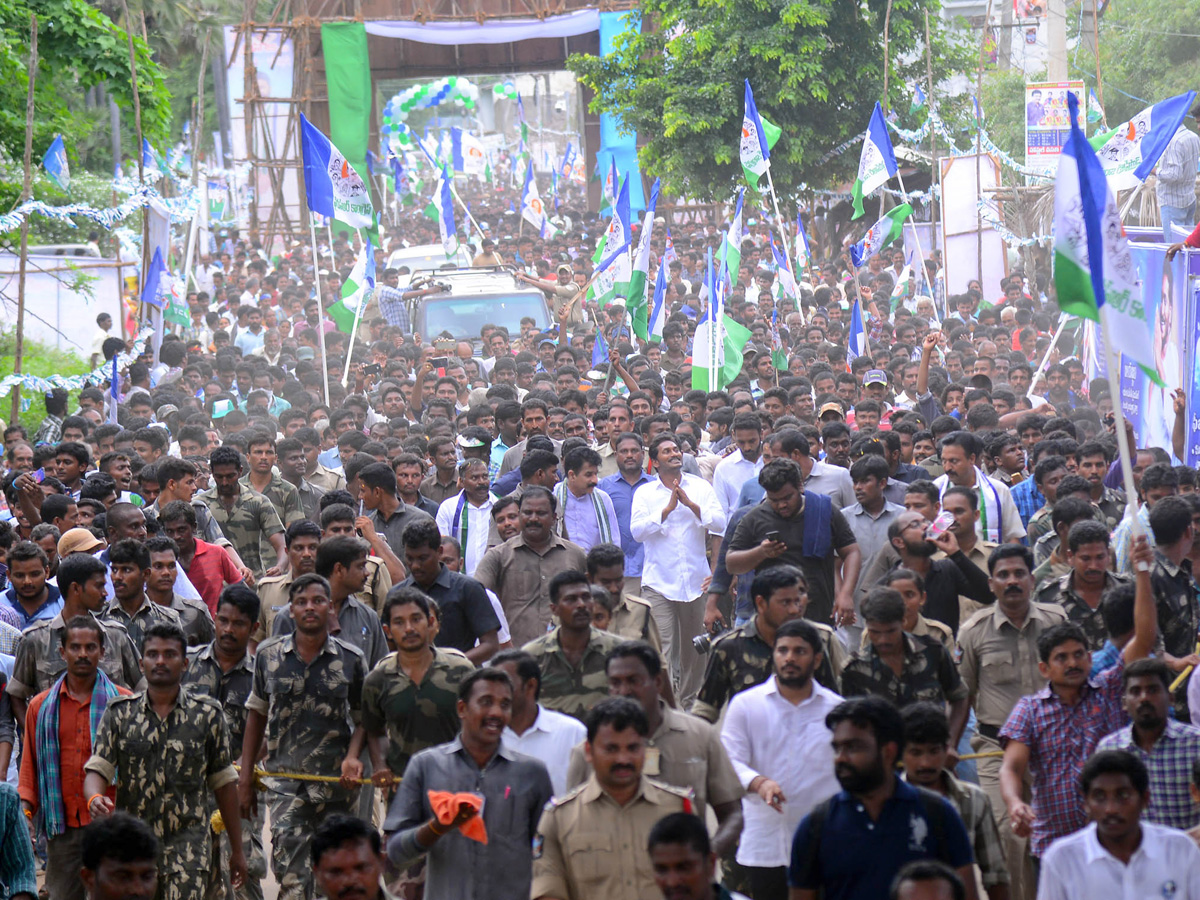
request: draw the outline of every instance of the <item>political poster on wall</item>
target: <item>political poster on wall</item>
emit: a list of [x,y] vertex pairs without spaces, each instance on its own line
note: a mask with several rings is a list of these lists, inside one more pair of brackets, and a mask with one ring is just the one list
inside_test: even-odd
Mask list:
[[1026,166],[1052,176],[1057,169],[1058,158],[1070,132],[1067,98],[1068,93],[1074,93],[1078,101],[1079,115],[1078,120],[1081,127],[1085,127],[1086,105],[1086,93],[1083,81],[1031,83],[1025,85],[1025,104]]

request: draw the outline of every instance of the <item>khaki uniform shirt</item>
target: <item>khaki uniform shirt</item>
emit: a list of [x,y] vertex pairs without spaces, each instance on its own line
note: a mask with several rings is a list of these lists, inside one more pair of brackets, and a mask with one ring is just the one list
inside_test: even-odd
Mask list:
[[998,601],[994,606],[979,611],[960,628],[958,639],[959,672],[968,690],[979,723],[995,729],[1002,727],[1019,699],[1045,688],[1045,680],[1038,671],[1037,637],[1049,628],[1067,620],[1061,608],[1031,602],[1024,623],[1018,628],[1005,614]]
[[586,556],[581,547],[554,534],[547,547],[539,552],[526,545],[522,534],[518,535],[487,551],[479,563],[474,578],[498,596],[508,622],[513,644],[518,647],[545,635],[551,622],[549,603],[549,582],[555,575],[568,570],[586,571]]
[[[294,574],[290,572],[282,575],[263,578],[257,582],[256,589],[260,599],[260,617],[251,640],[259,643],[271,634],[275,617],[281,612],[288,615],[289,597],[289,588],[294,579]],[[386,596],[392,585],[390,573],[379,557],[367,556],[367,580],[363,590],[352,596],[377,612],[381,613]]]
[[[718,806],[739,801],[745,792],[729,757],[720,740],[719,730],[698,717],[673,709],[660,699],[661,724],[648,739],[643,774],[660,782],[693,791],[695,808],[702,817],[707,805]],[[592,766],[587,762],[582,743],[572,749],[567,775],[567,785],[570,790],[585,782],[592,774]]]
[[614,609],[610,619],[608,631],[626,640],[641,640],[648,643],[661,653],[661,637],[652,613],[652,608],[648,601],[632,595],[624,595],[619,605]]
[[577,667],[567,660],[559,641],[560,627],[556,627],[553,631],[521,647],[536,659],[541,671],[541,686],[538,701],[542,706],[574,717],[582,721],[593,706],[608,696],[608,681],[606,673],[606,655],[621,642],[621,638],[606,631],[591,628],[589,642]]
[[326,492],[343,489],[346,487],[346,480],[343,474],[318,463],[313,473],[306,476],[307,480],[312,484]]
[[552,897],[561,900],[661,900],[646,847],[650,830],[661,818],[676,812],[694,813],[694,806],[688,791],[654,782],[643,775],[637,795],[627,804],[621,807],[602,789],[593,774],[583,785],[563,796],[551,800],[542,815],[535,841],[531,898]]

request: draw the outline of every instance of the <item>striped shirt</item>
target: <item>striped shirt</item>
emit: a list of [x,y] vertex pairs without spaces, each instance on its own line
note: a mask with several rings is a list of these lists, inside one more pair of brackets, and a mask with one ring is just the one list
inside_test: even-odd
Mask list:
[[409,314],[403,299],[403,291],[382,283],[376,285],[375,294],[381,313],[390,326],[398,327],[406,334],[411,333],[411,327]]
[[1158,164],[1156,192],[1160,206],[1168,206],[1186,209],[1194,206],[1196,202],[1195,182],[1200,162],[1200,137],[1181,125],[1170,141]]
[[1144,814],[1145,820],[1178,829],[1187,830],[1200,825],[1200,807],[1192,801],[1189,789],[1191,782],[1193,761],[1200,756],[1200,728],[1169,718],[1163,733],[1147,754],[1133,737],[1133,725],[1129,724],[1102,738],[1096,747],[1097,751],[1109,749],[1127,750],[1142,760],[1150,773],[1150,803]]

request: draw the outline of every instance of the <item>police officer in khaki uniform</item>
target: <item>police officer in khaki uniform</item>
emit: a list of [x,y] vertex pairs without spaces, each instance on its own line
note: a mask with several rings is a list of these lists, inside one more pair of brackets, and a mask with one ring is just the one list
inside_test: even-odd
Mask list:
[[[734,846],[742,828],[741,800],[744,790],[714,726],[699,718],[668,707],[659,693],[664,682],[662,657],[644,641],[626,641],[609,653],[606,668],[610,696],[622,696],[637,701],[646,715],[651,732],[648,739],[643,774],[667,784],[694,790],[694,806],[703,817],[707,804],[712,806],[718,825],[713,841],[717,854]],[[582,742],[572,750],[567,776],[567,787],[573,788],[584,782],[591,773]]]
[[596,705],[588,716],[585,754],[594,771],[583,785],[563,796],[550,801],[542,815],[534,845],[532,900],[659,900],[660,896],[645,848],[651,828],[667,814],[694,811],[688,790],[659,784],[643,775],[649,724],[641,706],[626,698],[607,698]]
[[[1002,749],[996,737],[1020,697],[1041,691],[1046,681],[1038,672],[1037,638],[1049,628],[1067,620],[1061,608],[1030,601],[1034,586],[1032,552],[1020,545],[1007,544],[997,549],[989,560],[989,585],[997,600],[994,606],[982,609],[960,628],[958,643],[959,671],[978,721],[978,732],[971,740],[971,748],[978,753],[998,752]],[[1007,809],[999,788],[1000,756],[979,758],[977,765],[980,784],[988,795],[997,821],[1011,878],[1009,888],[1011,900],[1033,900],[1036,890],[1027,850],[1027,839],[1017,837],[1009,826]],[[957,746],[962,733],[953,735],[951,746]]]

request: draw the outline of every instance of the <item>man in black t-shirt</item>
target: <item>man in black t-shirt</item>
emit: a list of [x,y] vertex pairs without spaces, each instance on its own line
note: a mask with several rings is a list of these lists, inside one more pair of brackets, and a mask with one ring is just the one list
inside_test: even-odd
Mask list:
[[[853,590],[858,578],[861,556],[854,533],[842,513],[823,495],[804,493],[802,470],[792,459],[775,459],[765,465],[759,474],[759,482],[766,492],[765,500],[745,515],[738,525],[729,546],[725,564],[732,575],[788,564],[798,566],[804,573],[808,583],[809,602],[805,617],[823,624],[832,620],[837,626],[854,624]],[[835,556],[841,561],[841,584],[835,593]]]

